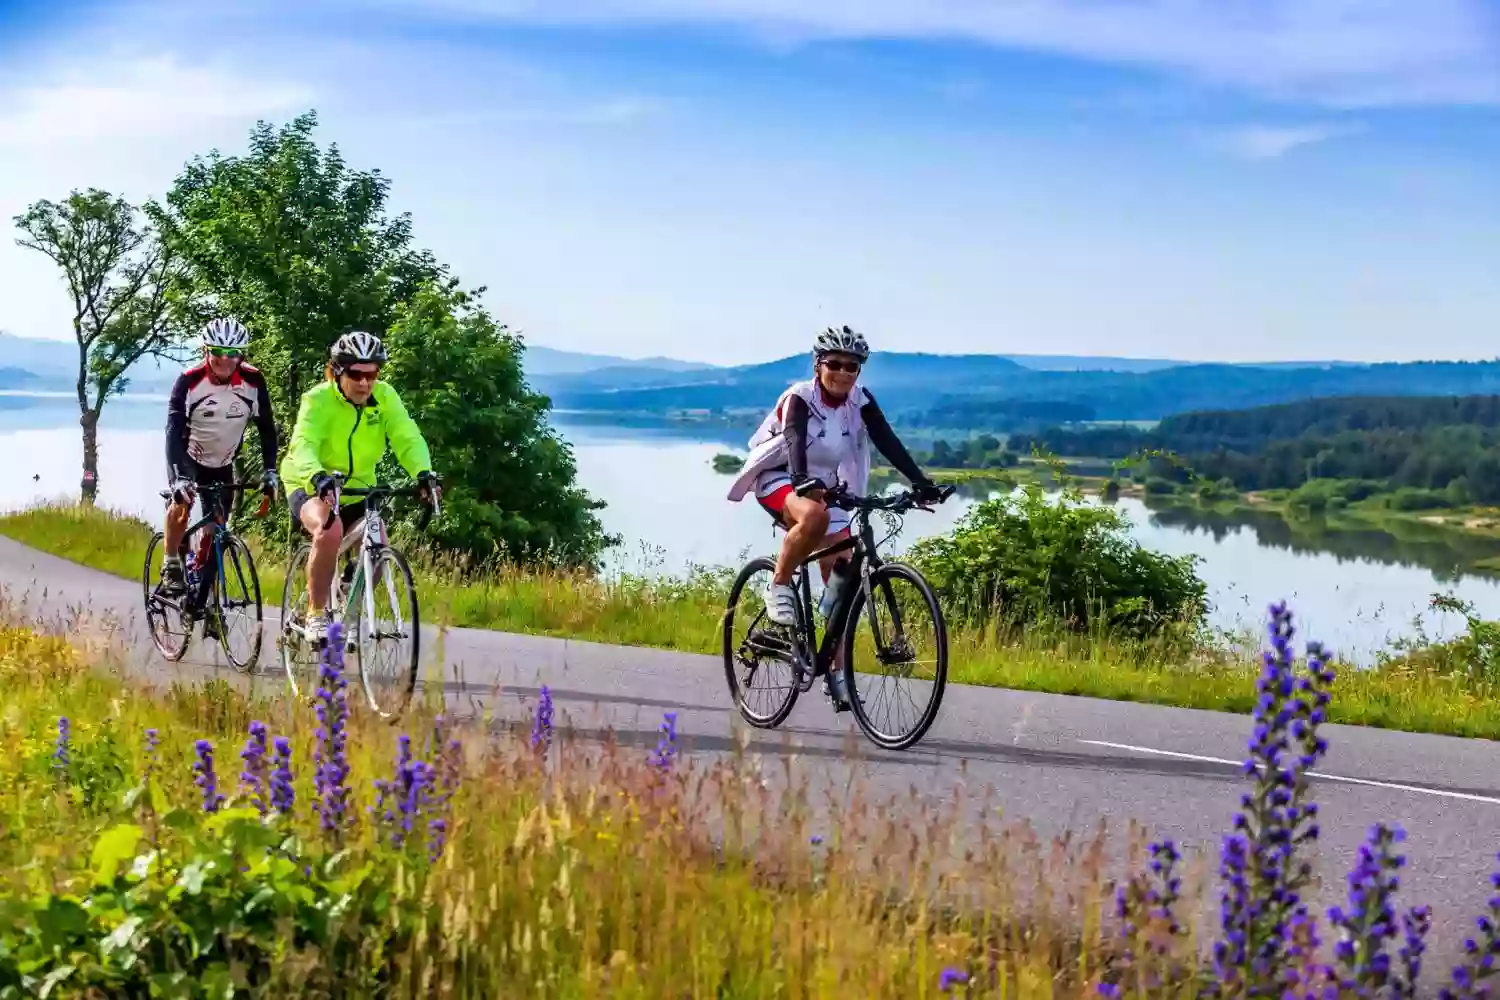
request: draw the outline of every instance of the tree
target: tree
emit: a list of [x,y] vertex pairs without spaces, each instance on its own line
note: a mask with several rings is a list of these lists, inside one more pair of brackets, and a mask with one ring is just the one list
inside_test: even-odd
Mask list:
[[413,247],[410,216],[384,214],[391,183],[377,172],[352,170],[334,145],[321,151],[312,137],[317,117],[310,111],[278,129],[262,121],[252,131],[247,155],[197,157],[187,165],[161,203],[147,209],[185,266],[173,288],[174,309],[193,324],[219,314],[235,314],[251,331],[250,358],[266,372],[278,424],[290,434],[301,393],[323,378],[328,348],[341,333],[360,328],[380,335],[392,353],[388,374],[428,441],[445,484],[445,516],[431,527],[443,545],[483,558],[501,554],[522,559],[549,553],[572,564],[591,564],[607,540],[593,512],[597,505],[575,487],[572,457],[544,425],[548,399],[531,393],[520,372],[520,343],[475,305],[430,253]]
[[138,210],[121,198],[93,187],[84,193],[73,191],[65,202],[37,201],[13,221],[24,234],[16,243],[44,254],[62,269],[74,305],[72,324],[79,353],[76,387],[83,444],[82,499],[93,504],[98,486],[97,427],[105,401],[126,389],[128,370],[146,354],[165,355],[174,338],[168,321],[167,290],[175,270],[173,254],[148,227],[138,225]]
[[[524,379],[522,342],[494,320],[477,302],[484,289],[465,294],[451,280],[443,285],[429,284],[397,308],[397,316],[385,340],[391,360],[383,373],[419,421],[437,469],[444,475],[444,518],[434,529],[440,546],[480,560],[499,559],[593,568],[600,551],[617,540],[606,536],[594,512],[604,506],[575,486],[576,469],[571,452],[546,423],[549,399],[530,390]],[[392,474],[399,474],[391,456],[386,456]]]
[[423,282],[440,279],[445,273],[429,253],[412,248],[410,216],[384,216],[390,182],[376,171],[360,172],[347,167],[335,144],[323,153],[312,139],[317,115],[309,111],[278,130],[262,121],[251,132],[248,155],[226,157],[217,152],[190,160],[165,197],[165,204],[151,203],[146,208],[166,242],[185,264],[173,287],[173,307],[185,324],[198,325],[217,315],[235,315],[251,330],[251,359],[266,372],[278,425],[291,424],[301,393],[322,377],[329,347],[339,335],[355,328],[382,333],[393,320],[395,304],[410,296]]

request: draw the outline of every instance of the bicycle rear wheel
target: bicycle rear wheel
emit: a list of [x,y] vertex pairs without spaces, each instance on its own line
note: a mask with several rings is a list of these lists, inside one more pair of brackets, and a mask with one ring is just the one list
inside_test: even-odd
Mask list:
[[[223,537],[223,550],[221,574],[215,583],[214,592],[217,610],[220,645],[232,665],[240,672],[254,671],[263,643],[263,612],[260,586],[252,555],[246,543],[237,536],[226,533]],[[244,635],[245,647],[242,651],[233,647],[233,637]]]
[[[171,661],[179,661],[185,654],[192,638],[192,628],[183,624],[180,611],[169,602],[173,599],[162,598],[157,593],[165,547],[163,533],[157,530],[150,538],[146,551],[142,577],[146,623],[154,645],[165,658]],[[180,602],[186,599],[185,595],[174,600]]]
[[[409,704],[417,680],[420,642],[419,608],[413,578],[406,561],[399,551],[383,546],[372,560],[372,579],[363,581],[356,575],[356,586],[350,597],[353,621],[349,625],[355,637],[353,647],[366,697],[372,710],[382,718],[392,721],[400,718]],[[374,609],[373,621],[367,617],[364,589],[368,585]]]
[[[794,633],[769,621],[763,597],[764,588],[774,572],[775,562],[763,557],[750,562],[741,570],[730,591],[723,629],[723,657],[727,683],[738,711],[751,726],[766,729],[777,728],[789,716],[799,695],[796,653],[792,643]],[[765,673],[771,682],[758,689],[754,684]],[[737,639],[735,632],[737,622],[744,626],[744,636]]]
[[[842,645],[844,675],[856,722],[871,741],[884,749],[908,749],[921,740],[936,719],[946,685],[948,649],[945,623],[936,596],[920,572],[909,566],[892,561],[870,573],[869,601],[863,587],[856,589]],[[859,677],[860,666],[881,671],[879,683],[871,673]],[[868,622],[868,633],[861,634],[858,627]],[[868,704],[861,694],[862,687],[869,690]],[[902,722],[891,721],[892,710]]]
[[304,543],[296,550],[288,564],[281,603],[278,641],[283,669],[294,697],[309,697],[317,688],[320,666],[320,651],[305,641],[301,630],[308,612],[307,563],[311,550],[310,543]]

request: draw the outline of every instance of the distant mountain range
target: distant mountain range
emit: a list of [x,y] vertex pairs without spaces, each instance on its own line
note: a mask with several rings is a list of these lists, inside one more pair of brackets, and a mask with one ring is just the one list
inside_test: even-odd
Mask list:
[[[1050,355],[943,354],[878,352],[861,377],[891,416],[907,426],[1011,430],[1063,422],[1156,420],[1175,413],[1230,409],[1332,396],[1431,396],[1500,394],[1500,362],[1451,362],[1367,363],[1331,361],[1207,364],[1168,359]],[[757,364],[720,366],[661,357],[637,359],[527,345],[524,362],[530,384],[551,398],[555,410],[649,418],[685,418],[743,422],[761,414],[787,384],[811,374],[810,357],[801,353]],[[76,377],[77,352],[73,342],[22,338],[0,332],[0,388],[68,389]],[[179,368],[150,359],[131,374],[131,392],[165,392]]]

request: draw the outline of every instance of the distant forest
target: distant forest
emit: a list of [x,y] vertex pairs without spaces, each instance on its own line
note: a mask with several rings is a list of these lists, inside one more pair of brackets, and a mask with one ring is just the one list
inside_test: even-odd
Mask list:
[[[1013,444],[1022,454],[1039,445],[1063,457],[1123,458],[1154,450],[1175,454],[1200,478],[1228,481],[1241,490],[1295,489],[1314,479],[1360,480],[1372,484],[1369,489],[1443,491],[1447,502],[1500,502],[1500,395],[1452,397],[1333,397],[1239,410],[1194,412],[1168,417],[1148,431],[1124,426],[1083,428],[1052,427]],[[1151,473],[1178,479],[1187,477],[1167,461],[1152,460]]]

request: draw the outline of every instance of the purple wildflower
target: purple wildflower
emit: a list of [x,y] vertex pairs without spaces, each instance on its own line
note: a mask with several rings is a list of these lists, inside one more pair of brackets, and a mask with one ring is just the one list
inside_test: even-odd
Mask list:
[[293,809],[295,797],[291,767],[291,749],[289,740],[283,736],[274,739],[275,763],[270,782],[271,807],[281,814],[289,814]]
[[951,992],[955,986],[967,984],[969,980],[969,976],[967,972],[961,969],[950,967],[944,969],[940,976],[939,985],[940,991],[946,993]]
[[[1439,994],[1440,1000],[1467,1000],[1490,997],[1491,991],[1485,983],[1496,973],[1496,959],[1500,954],[1500,893],[1488,900],[1487,913],[1476,920],[1479,937],[1466,939],[1464,946],[1465,956],[1461,963],[1451,971],[1452,986],[1443,988]],[[1500,870],[1491,876],[1491,887],[1500,892]]]
[[541,687],[531,735],[531,745],[533,749],[546,750],[550,745],[553,733],[553,723],[554,707],[550,689],[545,684]]
[[266,772],[267,730],[262,722],[252,721],[249,727],[250,737],[247,741],[240,755],[244,763],[241,778],[242,785],[249,790],[252,800],[262,815],[267,813],[266,788]]
[[346,818],[350,791],[347,781],[350,771],[346,756],[346,730],[348,714],[346,699],[346,683],[343,673],[343,624],[334,621],[329,627],[320,672],[321,685],[316,694],[316,712],[320,724],[317,733],[318,748],[316,752],[316,784],[322,828],[325,833],[338,835]]
[[202,792],[204,812],[215,813],[225,800],[223,795],[218,793],[213,757],[213,744],[204,738],[195,742],[195,759],[193,770],[196,776],[195,783]]
[[664,716],[664,721],[659,729],[660,735],[657,746],[651,757],[651,764],[663,770],[670,769],[677,753],[676,712],[666,712]]
[[456,738],[446,738],[446,718],[440,714],[435,721],[433,737],[438,763],[437,770],[437,791],[432,804],[433,812],[428,828],[429,859],[435,862],[445,849],[448,831],[447,817],[451,810],[451,802],[457,791],[462,772],[463,756],[462,743]]
[[[1163,931],[1172,938],[1182,932],[1174,911],[1180,897],[1181,881],[1175,871],[1181,856],[1174,841],[1165,839],[1148,846],[1151,857],[1149,874],[1136,875],[1118,889],[1116,895],[1116,915],[1122,922],[1121,935],[1125,941],[1120,958],[1120,968],[1122,972],[1134,967],[1136,959],[1134,946],[1145,930]],[[1116,983],[1101,983],[1096,991],[1103,997],[1114,997],[1120,995]],[[1150,950],[1163,955],[1167,951],[1164,943],[1153,943]]]
[[1256,779],[1253,791],[1242,796],[1242,810],[1234,818],[1234,832],[1225,838],[1221,856],[1221,937],[1214,947],[1215,983],[1210,992],[1282,995],[1296,973],[1286,960],[1292,947],[1288,934],[1294,923],[1305,926],[1310,918],[1300,895],[1313,876],[1310,862],[1298,856],[1298,848],[1318,837],[1317,806],[1309,801],[1307,774],[1328,751],[1328,743],[1317,734],[1325,719],[1334,677],[1319,643],[1307,643],[1307,675],[1298,677],[1290,644],[1295,631],[1285,603],[1272,606],[1269,631],[1272,648],[1265,653],[1245,774]]
[[1404,945],[1397,954],[1403,968],[1402,987],[1399,996],[1404,1000],[1412,1000],[1415,996],[1415,987],[1421,971],[1421,957],[1426,947],[1426,937],[1431,928],[1432,911],[1428,905],[1411,907],[1403,916]]
[[70,749],[71,727],[70,721],[66,716],[58,717],[57,728],[58,735],[56,739],[54,751],[52,755],[54,769],[59,772],[65,773],[69,768],[71,761]]
[[[1416,981],[1407,981],[1395,974],[1387,946],[1395,938],[1397,930],[1393,900],[1399,885],[1397,871],[1405,865],[1405,858],[1393,849],[1405,839],[1404,831],[1379,822],[1371,829],[1367,841],[1359,848],[1359,860],[1349,875],[1349,901],[1347,909],[1334,907],[1329,910],[1329,921],[1343,933],[1335,949],[1335,956],[1340,966],[1338,978],[1342,989],[1366,996],[1385,993],[1389,989],[1401,997],[1413,996]],[[1414,914],[1407,914],[1407,947],[1402,951],[1403,966],[1419,965],[1422,940],[1412,941],[1412,934],[1419,929],[1420,919]]]

